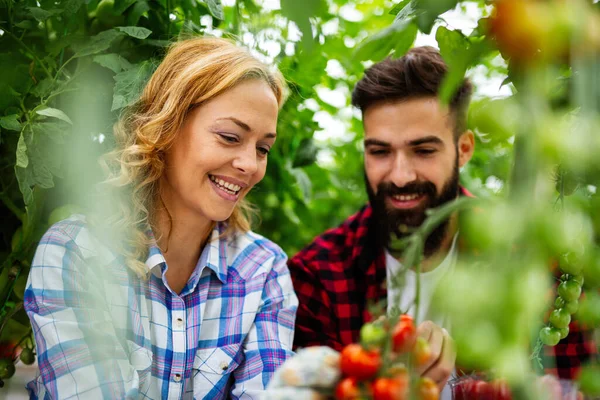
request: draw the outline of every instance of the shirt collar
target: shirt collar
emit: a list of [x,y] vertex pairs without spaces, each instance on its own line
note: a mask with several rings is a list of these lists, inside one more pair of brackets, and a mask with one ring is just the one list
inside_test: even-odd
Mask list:
[[[227,239],[220,236],[225,228],[222,223],[218,223],[212,231],[210,239],[201,254],[190,280],[197,278],[205,266],[213,271],[221,282],[225,283],[227,279]],[[167,263],[164,256],[157,244],[152,230],[148,230],[147,234],[150,240],[149,252],[145,263],[150,273],[156,273],[160,276],[161,272],[159,266]]]

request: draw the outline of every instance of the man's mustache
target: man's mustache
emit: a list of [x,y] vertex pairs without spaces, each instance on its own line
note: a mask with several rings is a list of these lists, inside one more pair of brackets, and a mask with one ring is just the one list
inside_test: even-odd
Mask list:
[[378,196],[389,196],[411,194],[415,193],[428,195],[432,197],[436,195],[436,188],[434,184],[430,182],[415,182],[399,187],[393,183],[389,182],[383,182],[378,185]]

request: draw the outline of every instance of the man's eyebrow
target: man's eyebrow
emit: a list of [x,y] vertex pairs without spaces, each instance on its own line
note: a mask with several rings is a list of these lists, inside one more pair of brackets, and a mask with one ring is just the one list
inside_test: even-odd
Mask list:
[[376,139],[371,139],[373,138],[369,139],[365,139],[364,144],[365,147],[374,146],[390,147],[390,143]]
[[251,131],[251,129],[249,125],[245,123],[234,117],[225,117],[221,118],[218,118],[217,121],[228,120],[233,122],[240,127],[246,131]]
[[444,143],[439,137],[432,135],[428,136],[409,141],[408,144],[410,146],[416,146],[426,144],[436,144],[443,145]]

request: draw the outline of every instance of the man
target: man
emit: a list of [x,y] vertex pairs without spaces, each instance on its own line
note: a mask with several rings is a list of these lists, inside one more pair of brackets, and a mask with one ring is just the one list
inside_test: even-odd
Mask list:
[[[354,89],[352,103],[361,110],[364,124],[365,174],[369,203],[339,226],[326,232],[288,262],[300,304],[296,320],[295,347],[328,346],[339,351],[346,345],[358,341],[361,326],[371,319],[366,304],[388,298],[399,299],[401,310],[413,313],[412,303],[415,289],[415,272],[408,270],[404,285],[393,293],[389,279],[401,266],[401,260],[396,259],[389,250],[391,234],[406,235],[425,220],[425,211],[456,199],[459,195],[469,195],[467,191],[459,186],[459,169],[468,162],[474,152],[474,134],[466,128],[466,116],[473,85],[466,79],[461,85],[447,107],[442,106],[437,95],[447,67],[436,49],[429,47],[413,48],[400,59],[387,59],[370,67]],[[422,298],[418,320],[423,322],[417,331],[429,341],[433,355],[423,370],[423,375],[432,378],[441,390],[448,380],[454,367],[455,356],[444,318],[433,313],[429,306],[433,290],[453,269],[457,252],[457,222],[454,214],[426,239],[421,280]],[[572,378],[575,370],[595,350],[576,328],[572,327],[568,339],[547,352],[555,352],[559,377]]]

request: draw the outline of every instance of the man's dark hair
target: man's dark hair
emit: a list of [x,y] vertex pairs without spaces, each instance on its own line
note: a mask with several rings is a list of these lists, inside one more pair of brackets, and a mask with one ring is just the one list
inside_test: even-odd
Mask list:
[[[364,113],[366,109],[378,102],[389,100],[406,100],[433,96],[437,96],[441,85],[448,69],[438,50],[429,46],[411,48],[402,58],[393,59],[389,57],[367,69],[363,77],[357,84],[352,93],[352,104],[360,109]],[[466,78],[459,87],[451,100],[449,105],[455,119],[455,139],[466,130],[467,111],[473,89],[472,84]]]

